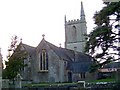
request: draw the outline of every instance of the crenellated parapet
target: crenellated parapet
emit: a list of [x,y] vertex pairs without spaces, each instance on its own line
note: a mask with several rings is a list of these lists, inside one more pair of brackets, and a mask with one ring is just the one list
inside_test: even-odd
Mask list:
[[66,25],[68,25],[80,23],[80,20],[78,19],[73,19],[75,20],[70,20],[66,21]]

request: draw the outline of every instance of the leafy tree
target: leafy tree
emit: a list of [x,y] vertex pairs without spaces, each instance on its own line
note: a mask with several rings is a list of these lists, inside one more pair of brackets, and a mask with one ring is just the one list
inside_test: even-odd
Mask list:
[[96,67],[96,69],[101,67],[106,64],[112,61],[115,61],[119,59],[120,58],[115,58],[119,55],[120,47],[119,48],[118,44],[120,41],[120,29],[117,28],[120,26],[118,23],[120,19],[120,2],[113,2],[109,3],[105,3],[105,6],[102,8],[103,9],[95,13],[94,18],[93,16],[96,26],[93,31],[89,34],[87,35],[88,37],[88,41],[87,41],[85,49],[87,53],[93,57],[94,57],[94,59],[96,63],[96,65],[94,65],[94,69],[92,69],[93,71]]
[[[24,66],[27,66],[25,65],[24,65],[23,61],[26,57],[27,54],[25,53],[27,52],[16,50],[14,54],[8,59],[10,61],[6,62],[6,67],[4,71],[3,72],[3,78],[12,79],[14,79],[16,76]],[[18,48],[17,47],[17,49],[18,49]]]
[[15,50],[19,44],[20,42],[19,38],[17,38],[19,37],[15,35],[13,36],[12,36],[11,40],[11,44],[8,48],[8,54],[7,58],[9,58]]
[[17,44],[18,40],[17,42],[17,36],[14,37],[13,37],[10,47],[8,50],[8,52],[15,52],[13,54],[9,54],[8,57],[8,63],[7,61],[5,62],[6,66],[6,67],[3,71],[3,75],[2,73],[3,77],[3,78],[12,79],[14,79],[23,67],[27,65],[24,65],[23,61],[26,57],[27,54],[26,53],[23,49],[22,51],[20,47],[21,43],[18,45]]

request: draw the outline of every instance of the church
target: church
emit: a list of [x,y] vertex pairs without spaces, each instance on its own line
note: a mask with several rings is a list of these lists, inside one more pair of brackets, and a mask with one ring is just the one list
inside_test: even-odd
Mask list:
[[[44,35],[43,34],[43,38],[36,48],[25,44],[21,42],[18,47],[22,50],[26,51],[27,55],[27,58],[23,61],[25,62],[23,63],[28,65],[22,69],[20,73],[24,81],[25,80],[31,81],[35,83],[44,82],[76,82],[82,80],[89,80],[94,78],[94,74],[93,76],[90,72],[89,74],[90,66],[94,63],[92,57],[84,53],[84,49],[86,41],[85,33],[86,35],[87,33],[87,29],[85,15],[83,5],[81,1],[81,6],[80,19],[66,21],[66,15],[65,18],[65,48],[59,47],[56,46],[46,40],[45,39]],[[14,51],[13,55],[15,53]]]

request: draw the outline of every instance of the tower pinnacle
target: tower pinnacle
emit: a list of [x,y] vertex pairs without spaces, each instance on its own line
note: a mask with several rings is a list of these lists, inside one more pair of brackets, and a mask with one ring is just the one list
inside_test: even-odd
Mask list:
[[83,5],[82,1],[81,0],[81,10],[80,19],[81,21],[85,21],[85,15]]
[[64,17],[64,21],[66,24],[66,14]]
[[81,6],[80,19],[68,21],[67,23],[66,18],[66,16],[64,17],[65,21],[65,48],[80,52],[84,52],[84,49],[86,41],[86,36],[85,35],[87,34],[87,30],[85,16],[84,10],[82,2],[81,1]]

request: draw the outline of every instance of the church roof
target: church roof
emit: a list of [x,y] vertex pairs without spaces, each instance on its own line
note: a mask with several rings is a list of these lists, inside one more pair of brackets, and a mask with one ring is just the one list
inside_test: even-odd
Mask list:
[[35,47],[30,46],[22,43],[22,45],[29,54],[32,55],[35,51]]
[[90,66],[93,62],[92,61],[92,57],[89,56],[89,55],[79,52],[64,48],[58,47],[50,43],[44,39],[43,39],[38,46],[38,50],[40,50],[42,48],[52,49],[56,54],[57,55],[62,59],[68,61],[69,61],[67,68],[69,70],[71,70],[75,73],[81,72],[85,72],[89,70]]
[[[50,43],[44,39],[42,39],[42,40],[38,46],[37,45],[37,49],[38,51],[42,49],[52,49],[56,54],[57,56],[58,54],[59,58],[63,58],[62,59],[71,61],[71,57],[66,53],[66,50],[62,49],[64,48],[58,47]],[[69,53],[69,54],[73,55],[70,53]]]
[[39,45],[37,47],[33,47],[22,43],[22,45],[28,53],[29,55],[35,59],[36,57],[37,52],[41,51],[42,49],[46,49],[47,51],[49,50],[53,50],[53,51],[59,58],[63,60],[68,61],[68,64],[67,69],[70,70],[71,70],[75,73],[81,72],[85,72],[88,71],[89,68],[91,63],[92,63],[92,58],[90,56],[83,53],[79,52],[64,48],[60,47],[58,47],[50,43],[43,38]]
[[71,63],[69,67],[70,69],[70,71],[71,69],[73,73],[86,72],[88,72],[92,63],[93,62],[78,62],[80,63],[76,62],[72,62],[74,63]]
[[72,51],[68,50],[67,50],[64,48],[58,47],[48,42],[47,42],[51,49],[61,58],[65,60],[72,61],[73,57],[73,55]]
[[36,59],[36,54],[35,47],[30,46],[26,44],[20,43],[21,47],[22,45],[25,50],[29,55],[32,59]]
[[83,53],[79,52],[64,48],[60,47],[58,47],[50,43],[44,39],[43,39],[38,46],[39,50],[41,49],[39,48],[48,48],[48,46],[50,50],[51,49],[61,58],[65,60],[74,61],[76,58],[76,61],[86,61],[84,62],[89,61],[90,61],[90,59],[91,57]]

